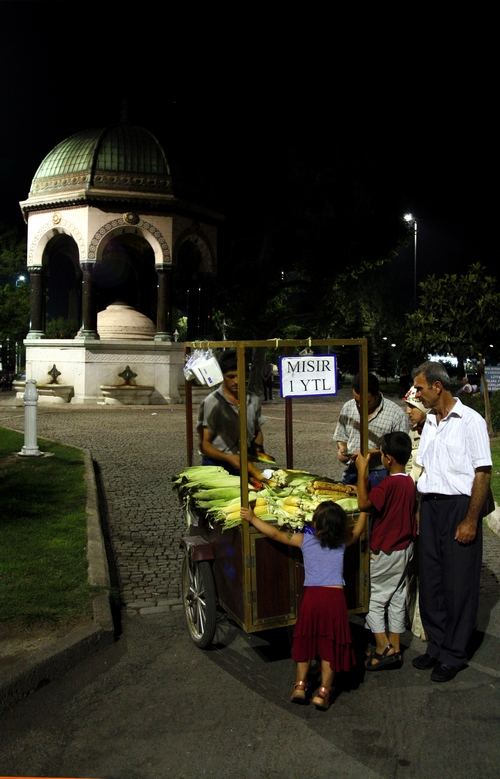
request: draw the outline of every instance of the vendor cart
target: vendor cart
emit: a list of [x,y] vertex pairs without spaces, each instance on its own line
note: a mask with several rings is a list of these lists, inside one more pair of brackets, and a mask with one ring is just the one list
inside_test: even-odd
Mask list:
[[[182,567],[182,598],[188,629],[193,642],[202,648],[209,646],[215,636],[217,609],[221,609],[244,630],[249,633],[295,624],[299,601],[302,593],[304,574],[301,555],[298,549],[272,541],[246,522],[223,532],[221,525],[211,523],[202,511],[184,506],[187,533],[182,540],[184,555]],[[350,613],[366,612],[368,608],[368,547],[366,531],[359,542],[347,548],[344,561],[345,594]],[[358,346],[361,383],[361,449],[366,453],[368,440],[367,403],[367,339],[338,340],[334,339],[280,340],[279,347],[295,353],[302,348],[349,346]],[[240,387],[246,387],[245,349],[268,348],[276,343],[267,341],[203,342],[204,348],[235,348],[238,356],[238,381]],[[248,505],[246,404],[242,403],[240,409],[241,505]],[[293,469],[292,398],[286,397],[285,405],[286,468]],[[193,464],[193,432],[191,383],[186,381],[187,465]],[[185,344],[186,351],[201,347],[198,342]],[[359,514],[351,513],[350,518],[353,524]]]

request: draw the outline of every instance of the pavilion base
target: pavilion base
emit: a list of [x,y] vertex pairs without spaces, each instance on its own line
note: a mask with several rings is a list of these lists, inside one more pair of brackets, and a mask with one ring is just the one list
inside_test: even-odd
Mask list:
[[154,387],[150,386],[124,385],[106,386],[102,384],[100,388],[103,398],[102,403],[110,405],[150,405],[152,395],[154,391]]
[[[24,343],[26,350],[26,378],[36,380],[39,398],[43,402],[42,388],[50,386],[72,387],[74,395],[68,400],[55,401],[76,404],[103,404],[102,386],[116,388],[122,380],[119,375],[128,367],[135,375],[136,389],[142,387],[150,391],[148,404],[156,405],[182,403],[178,386],[183,382],[184,350],[182,344],[157,341],[81,340],[39,339],[35,341],[26,339]],[[47,375],[54,365],[60,373],[57,385],[47,385]],[[136,399],[126,405],[145,405],[145,395],[136,393]]]
[[[73,386],[62,385],[58,384],[37,384],[38,401],[44,403],[69,403],[74,395],[74,390]],[[24,401],[25,381],[14,381],[12,387],[16,392],[16,401]]]

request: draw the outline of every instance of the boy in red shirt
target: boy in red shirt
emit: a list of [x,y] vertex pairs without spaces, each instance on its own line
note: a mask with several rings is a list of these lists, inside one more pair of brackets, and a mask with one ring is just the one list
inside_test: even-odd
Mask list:
[[366,623],[374,635],[375,647],[368,656],[365,665],[368,672],[401,665],[400,636],[406,630],[406,590],[407,570],[413,556],[413,543],[416,536],[415,504],[416,498],[415,484],[405,469],[411,453],[411,439],[406,432],[392,432],[383,436],[380,450],[384,467],[389,471],[389,475],[378,484],[370,489],[368,483],[369,458],[371,453],[365,456],[358,454],[355,461],[358,473],[358,501],[360,511],[372,513],[370,540],[370,600]]

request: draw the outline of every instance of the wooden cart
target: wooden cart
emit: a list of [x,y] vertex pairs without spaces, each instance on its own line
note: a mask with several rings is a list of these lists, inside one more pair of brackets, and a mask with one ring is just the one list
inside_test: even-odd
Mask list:
[[[213,639],[216,627],[217,608],[221,608],[243,629],[248,633],[295,624],[304,576],[301,553],[297,549],[272,541],[246,522],[223,532],[219,525],[211,526],[204,515],[189,508],[184,508],[188,533],[182,539],[185,554],[182,567],[182,597],[188,629],[192,639],[201,649],[209,646]],[[368,607],[368,547],[366,532],[357,543],[346,549],[344,565],[345,590],[348,608],[351,613],[366,612]],[[288,340],[279,342],[279,348],[299,350],[305,346],[348,346],[358,346],[361,383],[361,449],[366,453],[368,440],[367,405],[367,339],[336,340],[332,339],[306,341]],[[275,341],[203,342],[209,348],[236,348],[238,356],[238,378],[240,387],[246,387],[245,364],[245,349],[250,348],[271,348]],[[246,406],[240,405],[241,505],[248,505]],[[293,468],[292,400],[285,398],[285,427],[287,468]],[[193,456],[193,435],[191,385],[186,381],[187,461],[192,466]],[[199,347],[199,342],[185,344],[187,350]],[[350,516],[353,524],[357,517],[357,513]]]

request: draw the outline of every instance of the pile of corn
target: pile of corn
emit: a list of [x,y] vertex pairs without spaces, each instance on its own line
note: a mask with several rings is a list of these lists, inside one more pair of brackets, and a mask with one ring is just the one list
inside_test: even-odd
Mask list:
[[[275,522],[279,525],[301,530],[307,522],[311,521],[313,512],[320,503],[327,500],[332,500],[340,504],[348,512],[357,511],[358,506],[355,487],[340,484],[307,472],[281,469],[274,472],[271,480],[258,492],[249,491],[249,501],[256,515],[265,520]],[[239,477],[229,475],[221,466],[191,466],[174,477],[174,485],[184,506],[205,512],[210,521],[222,523],[223,531],[241,523],[240,515],[241,503]]]

